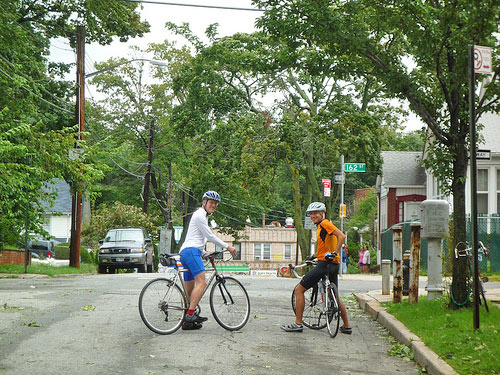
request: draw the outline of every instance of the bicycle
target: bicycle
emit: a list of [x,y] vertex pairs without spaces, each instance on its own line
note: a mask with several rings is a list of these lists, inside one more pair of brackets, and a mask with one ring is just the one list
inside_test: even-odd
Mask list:
[[[305,293],[305,306],[303,316],[303,323],[306,327],[317,330],[327,327],[329,334],[333,338],[337,335],[339,328],[341,313],[339,303],[338,289],[335,284],[330,282],[326,274],[317,284],[310,288]],[[303,264],[296,266],[289,264],[290,269],[296,277],[300,278],[295,269],[307,266],[315,266],[318,262],[314,260],[306,260]],[[292,309],[296,315],[296,305],[295,288],[292,293]],[[325,257],[329,262],[333,259]]]
[[[180,255],[163,253],[160,257],[160,261],[163,266],[174,268],[173,275],[168,278],[162,277],[149,281],[143,288],[139,297],[139,310],[141,318],[147,327],[155,333],[164,335],[176,332],[181,326],[184,321],[189,305],[189,297],[186,290],[182,274],[187,269],[179,269],[177,261]],[[217,251],[208,255],[206,265],[210,264],[213,267],[205,272],[212,273],[203,292],[203,297],[211,285],[209,301],[212,314],[219,325],[230,331],[238,330],[245,326],[250,316],[250,301],[244,286],[237,280],[232,277],[219,273],[215,261],[231,261],[232,256],[225,260],[220,258],[225,251]],[[201,309],[198,305],[197,309],[199,314]]]
[[[461,257],[467,257],[469,268],[469,277],[466,278],[467,287],[468,289],[466,297],[463,302],[457,302],[453,294],[453,283],[450,287],[450,293],[452,301],[458,306],[464,306],[468,302],[469,302],[472,289],[473,281],[472,260],[473,256],[472,251],[472,247],[466,242],[459,242],[454,249],[455,257],[457,260]],[[479,302],[481,305],[481,297],[483,299],[486,311],[489,312],[487,301],[485,297],[485,293],[483,283],[488,281],[488,277],[484,277],[479,274],[479,289],[480,295]],[[482,255],[489,259],[489,251],[485,246],[482,241],[479,241],[478,256],[478,261],[482,261]]]

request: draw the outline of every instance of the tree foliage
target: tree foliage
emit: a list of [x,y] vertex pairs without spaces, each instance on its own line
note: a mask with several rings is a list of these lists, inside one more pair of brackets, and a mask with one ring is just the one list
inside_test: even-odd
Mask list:
[[[74,28],[77,23],[88,23],[88,39],[106,43],[115,35],[125,38],[129,35],[140,35],[147,30],[147,24],[141,23],[135,10],[137,6],[129,3],[94,1],[14,1],[0,0],[0,27],[0,225],[0,246],[5,242],[16,242],[19,233],[25,224],[27,209],[31,225],[29,231],[43,232],[40,220],[44,210],[42,202],[50,201],[53,196],[49,189],[43,189],[54,178],[61,178],[73,185],[74,190],[85,191],[93,198],[94,182],[102,176],[101,167],[95,163],[95,151],[84,142],[76,144],[74,136],[76,132],[72,96],[74,85],[61,79],[68,70],[68,65],[48,62],[47,57],[51,37],[66,37],[74,41]],[[75,147],[84,149],[84,158],[74,161],[68,160],[68,151]]]
[[82,241],[84,245],[90,248],[96,248],[99,240],[104,238],[108,230],[115,228],[140,227],[146,229],[151,235],[155,236],[158,232],[159,228],[151,217],[141,211],[139,207],[131,205],[126,205],[119,202],[116,202],[110,206],[103,204],[93,213],[91,223],[82,229]]
[[[382,85],[385,91],[399,98],[407,100],[411,108],[422,120],[432,132],[433,137],[427,147],[426,166],[432,169],[447,191],[453,193],[454,207],[454,230],[456,243],[465,240],[465,179],[467,166],[468,134],[467,44],[493,46],[493,53],[498,50],[500,3],[461,0],[425,1],[403,0],[399,1],[371,0],[342,1],[332,0],[302,0],[286,3],[279,0],[262,1],[257,0],[255,4],[267,10],[258,24],[271,34],[296,48],[312,45],[326,55],[338,61],[349,61],[348,69],[357,76],[369,75]],[[498,68],[482,99],[476,102],[478,116],[487,111],[498,112]],[[465,261],[454,264],[453,277],[453,289],[465,291]]]

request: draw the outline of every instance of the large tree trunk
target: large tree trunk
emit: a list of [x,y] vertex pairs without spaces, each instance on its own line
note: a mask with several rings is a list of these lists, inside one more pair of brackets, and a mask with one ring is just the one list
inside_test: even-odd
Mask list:
[[[465,190],[466,176],[468,161],[468,149],[464,134],[461,139],[458,139],[459,135],[457,135],[453,142],[454,144],[456,159],[453,166],[453,171],[454,177],[452,185],[453,197],[453,240],[452,238],[453,249],[460,242],[466,242],[466,225]],[[454,251],[452,251],[453,272],[452,285],[452,299],[449,304],[450,309],[458,309],[462,303],[464,307],[470,305],[466,300],[468,297],[468,287],[466,281],[469,273],[467,257],[459,257],[459,260],[455,259]],[[457,302],[456,304],[453,299]]]
[[293,166],[289,160],[287,160],[287,164],[292,174],[293,188],[294,214],[295,227],[297,235],[297,239],[301,252],[302,259],[308,256],[310,252],[310,248],[311,236],[310,231],[304,228],[303,219],[301,197],[299,179],[299,173],[297,169]]
[[196,205],[196,200],[192,197],[193,193],[190,189],[189,193],[183,193],[184,212],[183,223],[183,229],[182,233],[181,238],[178,244],[177,243],[176,251],[178,251],[182,245],[184,241],[189,227],[189,223],[193,213],[195,212],[198,207]]

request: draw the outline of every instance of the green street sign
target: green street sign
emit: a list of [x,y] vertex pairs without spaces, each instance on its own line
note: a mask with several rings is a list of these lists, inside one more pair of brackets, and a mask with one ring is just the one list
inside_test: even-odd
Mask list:
[[366,172],[366,164],[364,163],[344,163],[344,171],[347,172]]

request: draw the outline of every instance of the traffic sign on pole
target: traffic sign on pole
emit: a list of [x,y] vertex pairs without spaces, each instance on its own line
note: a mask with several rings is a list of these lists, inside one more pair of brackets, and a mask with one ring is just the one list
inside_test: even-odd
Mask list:
[[492,73],[492,51],[490,47],[478,46],[474,46],[474,73]]
[[344,171],[347,172],[366,172],[366,164],[364,163],[344,163]]

